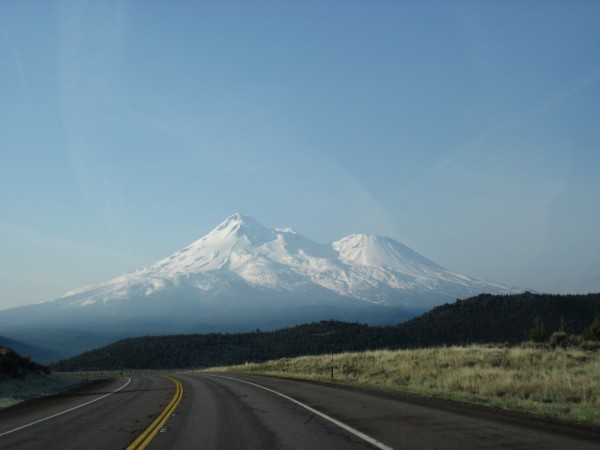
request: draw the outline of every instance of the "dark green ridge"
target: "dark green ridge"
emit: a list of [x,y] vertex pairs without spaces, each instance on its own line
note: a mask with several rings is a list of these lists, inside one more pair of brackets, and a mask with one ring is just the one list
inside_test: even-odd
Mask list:
[[535,319],[539,317],[549,335],[561,327],[561,316],[569,334],[582,334],[600,312],[600,294],[574,295],[551,295],[526,293],[502,296],[485,294],[439,306],[420,316],[394,326],[369,326],[364,324],[335,321],[323,321],[267,332],[194,334],[138,337],[126,339],[50,365],[52,369],[62,371],[148,369],[202,368],[324,353],[388,348],[393,349],[483,343],[504,343],[515,344],[525,341]]

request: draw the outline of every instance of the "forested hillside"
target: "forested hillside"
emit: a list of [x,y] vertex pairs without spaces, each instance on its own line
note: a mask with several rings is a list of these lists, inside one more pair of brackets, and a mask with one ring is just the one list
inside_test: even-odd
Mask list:
[[600,294],[578,295],[545,295],[524,293],[517,295],[505,296],[483,295],[440,306],[418,317],[395,326],[379,327],[333,321],[325,321],[268,332],[255,331],[247,333],[226,334],[218,333],[185,335],[149,336],[126,339],[115,343],[54,364],[51,368],[59,371],[195,368],[263,361],[276,358],[325,353],[385,348],[403,348],[497,342],[519,343],[525,340],[527,332],[532,326],[535,317],[539,317],[548,336],[559,328],[562,316],[569,333],[580,334],[591,324],[595,316],[600,313]]
[[499,342],[519,343],[525,340],[527,331],[532,327],[535,317],[539,316],[548,336],[560,327],[561,317],[564,317],[568,333],[579,334],[590,325],[596,314],[600,314],[600,294],[576,295],[558,295],[536,294],[526,292],[518,295],[498,296],[484,294],[465,300],[458,300],[454,303],[442,305],[416,318],[412,319],[397,326],[399,341],[408,347]]
[[48,373],[48,368],[32,361],[28,357],[24,357],[20,355],[12,349],[6,346],[0,345],[0,379],[13,378],[19,378],[29,374],[33,374]]

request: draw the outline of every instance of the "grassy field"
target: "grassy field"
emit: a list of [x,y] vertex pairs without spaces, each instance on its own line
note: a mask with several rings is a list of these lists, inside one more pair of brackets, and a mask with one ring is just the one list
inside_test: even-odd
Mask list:
[[0,377],[0,408],[5,408],[30,399],[56,394],[63,391],[85,383],[84,380],[65,375],[47,375],[28,375],[21,378],[4,377]]
[[[548,416],[573,422],[600,425],[600,352],[587,351],[575,349],[557,349],[526,347],[503,348],[478,346],[389,351],[387,350],[337,354],[333,356],[335,382],[366,387],[431,396]],[[263,363],[217,368],[210,371],[250,372],[326,381],[331,379],[331,355],[279,359]]]

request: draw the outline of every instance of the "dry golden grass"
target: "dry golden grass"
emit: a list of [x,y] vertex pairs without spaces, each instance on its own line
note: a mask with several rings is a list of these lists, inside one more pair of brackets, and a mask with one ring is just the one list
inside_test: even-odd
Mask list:
[[[557,349],[522,347],[504,348],[477,346],[407,350],[385,350],[356,353],[346,353],[334,355],[334,377],[337,382],[440,397],[545,415],[572,421],[594,424],[600,424],[600,353],[574,349]],[[211,369],[223,371],[253,372],[326,381],[330,379],[331,355],[282,359],[263,363]]]

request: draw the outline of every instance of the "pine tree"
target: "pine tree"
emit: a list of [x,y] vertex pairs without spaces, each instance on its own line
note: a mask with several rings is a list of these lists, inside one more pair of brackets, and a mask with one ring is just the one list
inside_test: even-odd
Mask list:
[[534,319],[533,325],[527,334],[528,340],[534,342],[544,342],[546,338],[546,332],[541,318],[538,314]]
[[591,325],[585,330],[584,335],[584,336],[586,340],[595,341],[600,341],[600,314],[597,314],[594,319]]

